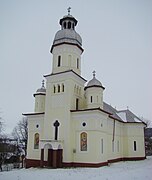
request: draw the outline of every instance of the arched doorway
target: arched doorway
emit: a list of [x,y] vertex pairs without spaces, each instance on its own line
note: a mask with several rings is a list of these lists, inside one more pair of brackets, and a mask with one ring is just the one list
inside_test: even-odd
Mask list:
[[45,143],[44,149],[47,149],[47,154],[48,152],[47,157],[47,164],[46,162],[47,166],[48,167],[52,167],[53,163],[52,165],[53,159],[53,148],[51,144],[47,143],[46,145]]
[[63,155],[63,150],[61,145],[59,143],[57,153],[57,167],[60,168],[62,167],[62,163],[63,157],[62,159]]
[[42,167],[46,166],[52,168],[61,168],[62,166],[62,159],[63,149],[61,145],[60,144],[56,147],[52,147],[54,146],[49,143],[45,144],[43,147],[45,148],[41,149],[41,157],[40,166]]

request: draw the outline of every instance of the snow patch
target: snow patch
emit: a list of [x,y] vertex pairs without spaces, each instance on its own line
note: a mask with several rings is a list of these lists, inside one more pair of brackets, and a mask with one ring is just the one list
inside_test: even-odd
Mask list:
[[149,156],[146,160],[138,161],[130,161],[120,162],[112,164],[109,166],[97,168],[79,168],[51,169],[44,169],[36,168],[24,169],[1,172],[0,173],[0,180],[29,180],[33,179],[40,180],[46,179],[47,180],[85,180],[83,179],[92,180],[123,180],[142,180],[146,179],[148,180],[152,179],[152,173],[151,175],[152,169],[152,155],[150,158]]

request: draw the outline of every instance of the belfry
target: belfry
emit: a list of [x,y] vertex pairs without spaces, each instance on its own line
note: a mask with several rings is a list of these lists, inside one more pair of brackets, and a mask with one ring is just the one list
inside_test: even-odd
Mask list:
[[26,167],[48,167],[52,168],[71,167],[98,167],[106,165],[110,162],[114,162],[122,160],[140,160],[145,159],[144,130],[145,124],[134,114],[129,109],[125,110],[119,111],[104,102],[104,92],[105,88],[102,84],[96,77],[95,70],[93,73],[93,78],[87,82],[81,75],[81,56],[83,52],[82,42],[82,38],[76,31],[76,26],[78,22],[70,13],[70,8],[68,8],[68,14],[61,18],[59,22],[61,28],[55,35],[50,51],[53,55],[52,62],[52,69],[50,73],[44,76],[45,78],[46,86],[42,81],[42,86],[34,93],[35,103],[34,112],[22,114],[28,118],[28,141],[26,163]]

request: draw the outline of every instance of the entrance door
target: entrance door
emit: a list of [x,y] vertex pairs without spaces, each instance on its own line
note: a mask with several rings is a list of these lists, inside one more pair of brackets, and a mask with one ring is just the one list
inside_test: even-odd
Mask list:
[[57,163],[57,168],[61,168],[62,166],[62,156],[63,150],[62,149],[58,149],[57,152],[57,159],[56,157]]
[[48,167],[52,167],[53,163],[53,149],[48,149]]

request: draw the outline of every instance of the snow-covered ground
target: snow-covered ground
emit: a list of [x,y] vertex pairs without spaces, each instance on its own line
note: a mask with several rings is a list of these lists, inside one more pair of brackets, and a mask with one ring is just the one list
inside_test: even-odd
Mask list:
[[60,169],[42,169],[36,168],[24,169],[8,171],[0,172],[0,180],[152,180],[152,157],[147,157],[147,159],[142,161],[119,162],[118,163],[110,164],[110,166],[103,167],[99,168],[80,168]]

